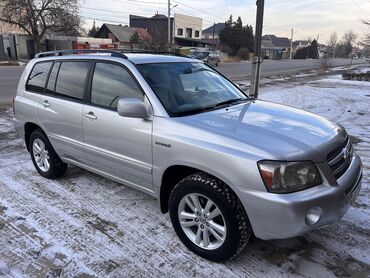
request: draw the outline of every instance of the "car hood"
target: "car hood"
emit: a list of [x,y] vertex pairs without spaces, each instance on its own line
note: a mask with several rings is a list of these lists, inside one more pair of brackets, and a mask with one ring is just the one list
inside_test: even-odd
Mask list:
[[[200,136],[214,142],[232,147],[242,144],[244,149],[249,150],[253,154],[259,153],[260,157],[266,159],[293,160],[312,160],[318,162],[322,162],[326,160],[327,154],[343,142],[346,136],[345,130],[339,125],[317,115],[298,109],[265,101],[256,100],[226,108],[186,117],[179,118],[186,126],[190,126],[199,130]],[[205,138],[205,132],[209,134]]]

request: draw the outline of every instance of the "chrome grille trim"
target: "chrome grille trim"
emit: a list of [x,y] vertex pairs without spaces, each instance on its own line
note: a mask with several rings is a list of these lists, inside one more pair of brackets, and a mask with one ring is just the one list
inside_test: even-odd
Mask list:
[[346,171],[350,165],[353,153],[353,148],[348,136],[347,136],[345,140],[341,146],[340,146],[335,150],[328,154],[327,158],[327,162],[329,165],[336,179],[340,178]]
[[347,196],[351,194],[356,190],[360,183],[362,178],[362,172],[356,180],[356,182],[349,186],[345,191],[345,193]]

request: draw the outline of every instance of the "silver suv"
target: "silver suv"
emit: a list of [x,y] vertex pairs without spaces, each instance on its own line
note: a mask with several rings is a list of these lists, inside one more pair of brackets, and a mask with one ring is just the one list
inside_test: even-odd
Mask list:
[[40,54],[28,64],[21,78],[14,104],[17,131],[25,141],[35,168],[45,178],[53,179],[64,175],[68,164],[73,164],[149,194],[158,199],[162,213],[169,212],[174,229],[182,242],[196,254],[213,261],[224,261],[238,254],[247,244],[252,234],[261,239],[280,239],[293,237],[335,222],[345,214],[360,190],[362,175],[361,159],[354,152],[349,138],[344,128],[321,117],[304,111],[260,100],[251,99],[229,80],[207,65],[197,60],[172,55],[107,53],[74,55],[67,51]]

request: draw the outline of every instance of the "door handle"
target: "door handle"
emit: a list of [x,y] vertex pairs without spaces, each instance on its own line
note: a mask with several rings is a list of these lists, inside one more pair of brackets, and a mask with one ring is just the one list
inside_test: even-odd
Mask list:
[[45,100],[40,103],[45,107],[45,108],[50,107],[50,102],[49,104],[48,100]]
[[84,114],[85,117],[90,120],[96,120],[97,119],[97,115],[96,117],[95,114],[91,111],[89,112]]

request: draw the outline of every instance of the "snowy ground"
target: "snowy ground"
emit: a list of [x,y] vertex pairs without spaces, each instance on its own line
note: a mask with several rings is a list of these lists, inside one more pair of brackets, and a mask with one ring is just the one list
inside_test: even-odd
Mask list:
[[211,263],[196,256],[186,249],[179,241],[171,226],[169,216],[160,214],[156,201],[151,197],[75,167],[70,167],[65,177],[54,181],[43,179],[35,170],[21,140],[17,138],[11,121],[12,113],[9,108],[0,108],[0,276],[23,277],[72,277],[126,277],[130,276],[181,277],[333,277],[370,277],[370,88],[370,83],[346,81],[341,81],[339,76],[331,76],[321,80],[314,78],[309,82],[300,80],[275,84],[267,84],[262,89],[261,98],[305,109],[327,117],[342,124],[353,137],[356,149],[363,159],[364,167],[363,188],[354,206],[341,221],[336,224],[294,239],[270,241],[254,240],[238,258],[223,264]]

